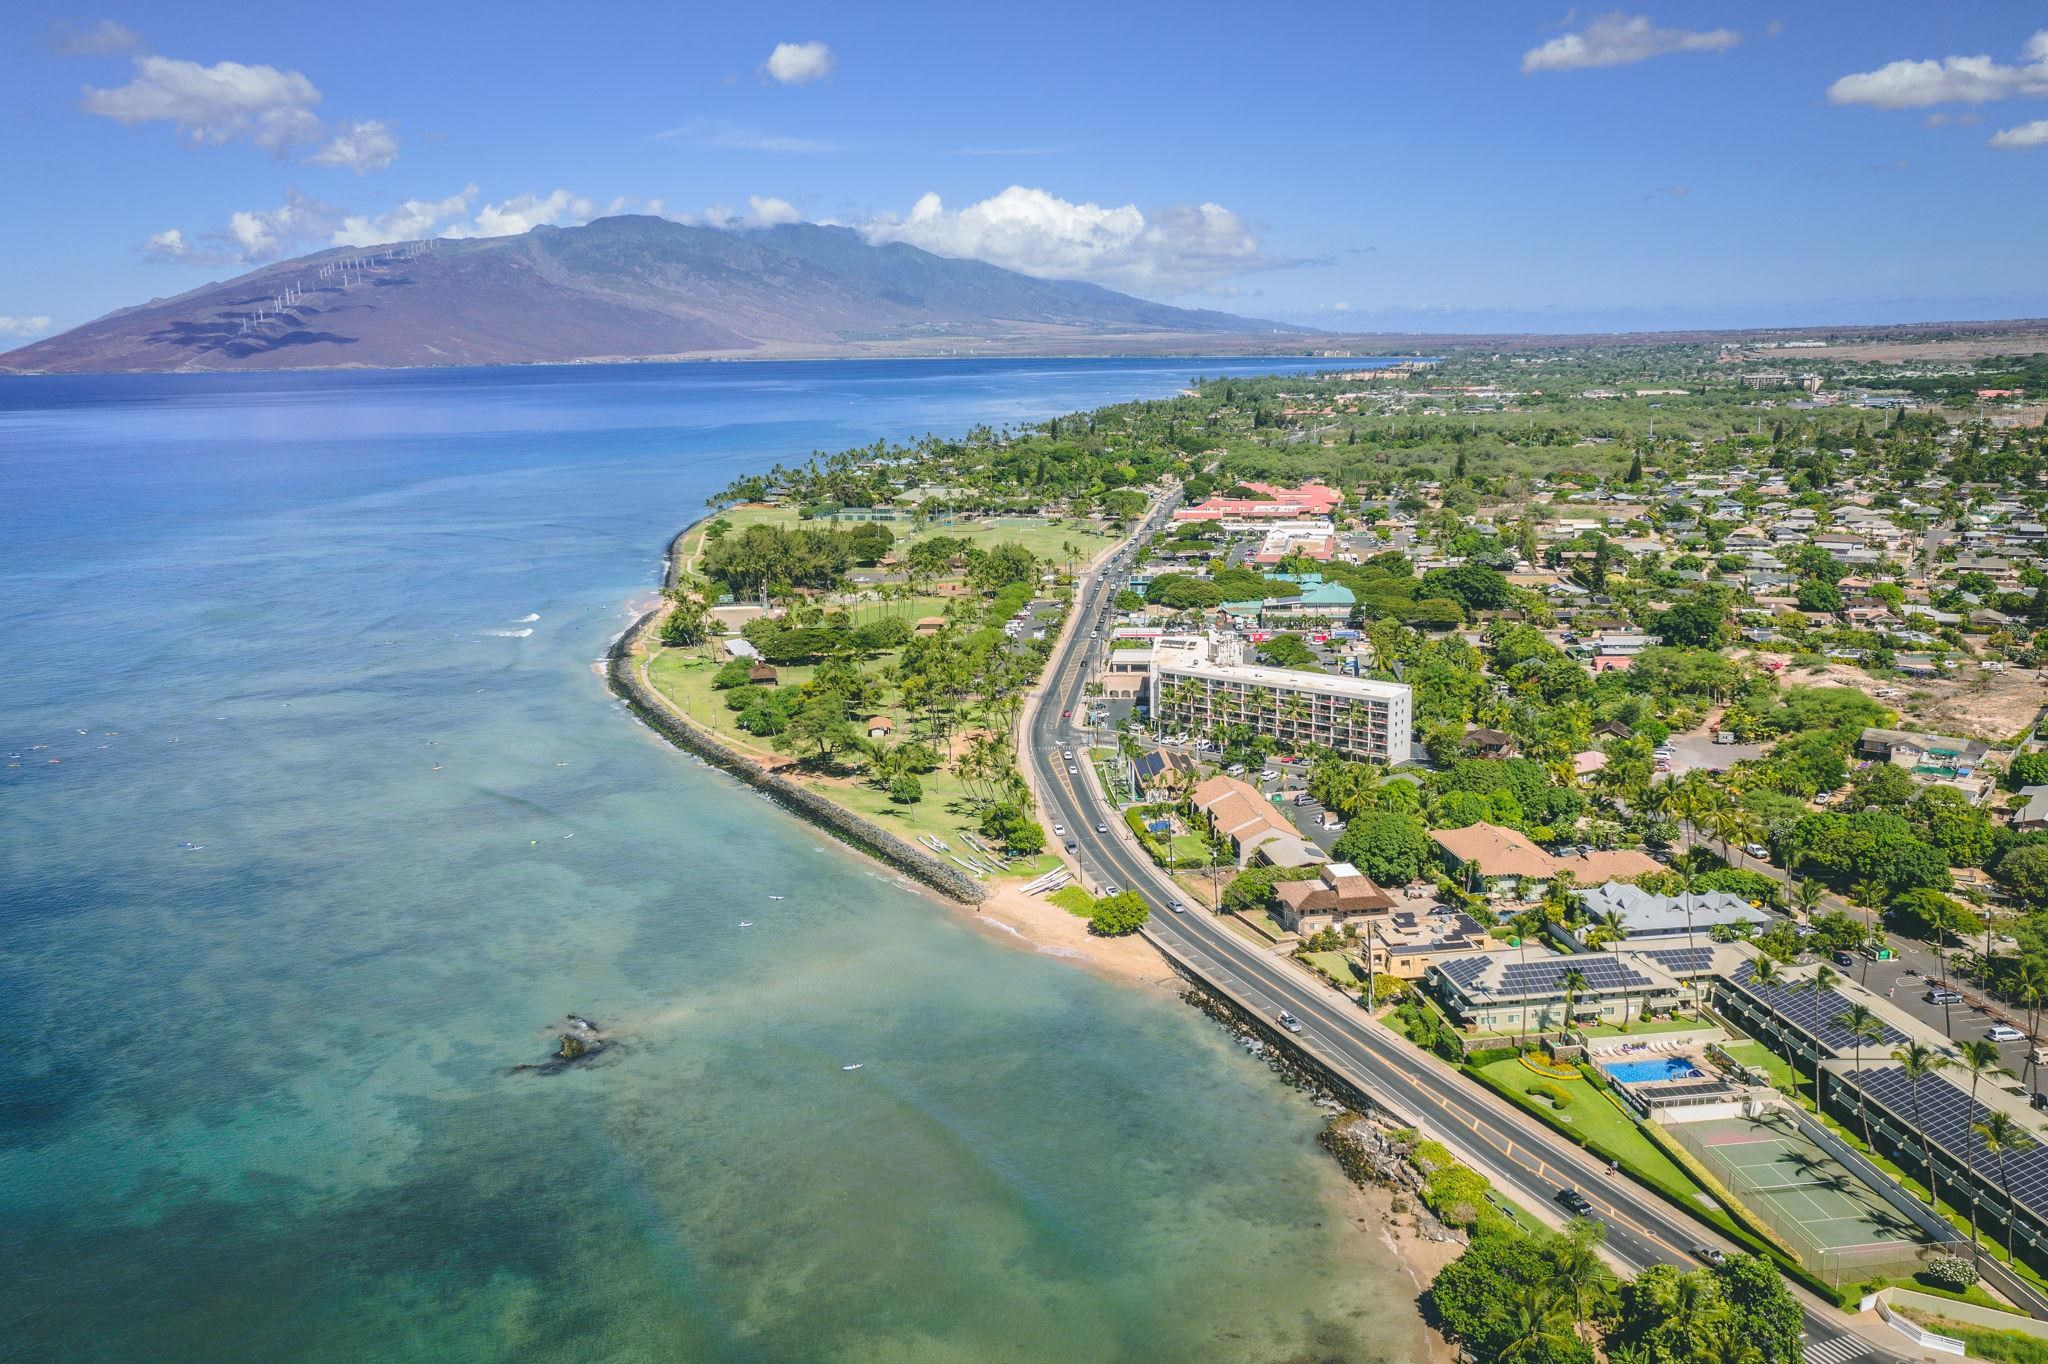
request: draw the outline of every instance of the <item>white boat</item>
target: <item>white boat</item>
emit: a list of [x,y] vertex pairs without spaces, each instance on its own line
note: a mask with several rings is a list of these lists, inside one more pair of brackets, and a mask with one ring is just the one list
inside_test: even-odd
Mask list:
[[766,897],[772,901],[783,901],[786,897],[782,895],[769,895]]
[[864,1063],[855,1063],[842,1066],[842,1071],[852,1072],[861,1069]]
[[740,921],[738,925],[741,928],[747,928],[753,926],[753,921]]

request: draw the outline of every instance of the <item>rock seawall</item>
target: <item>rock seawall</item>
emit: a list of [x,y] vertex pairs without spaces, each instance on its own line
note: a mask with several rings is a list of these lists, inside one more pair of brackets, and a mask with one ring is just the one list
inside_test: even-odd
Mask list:
[[[779,804],[843,842],[963,904],[978,905],[987,897],[983,886],[962,871],[946,865],[916,845],[787,778],[767,770],[680,715],[648,687],[634,663],[634,647],[651,633],[664,608],[658,607],[642,616],[614,642],[607,656],[607,678],[612,689],[654,732],[769,796]],[[681,535],[671,542],[667,576],[673,581]]]

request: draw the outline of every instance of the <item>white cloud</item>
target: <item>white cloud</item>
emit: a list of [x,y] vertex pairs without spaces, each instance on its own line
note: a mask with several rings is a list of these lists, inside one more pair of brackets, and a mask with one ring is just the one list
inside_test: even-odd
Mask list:
[[82,106],[86,111],[131,126],[153,122],[170,122],[195,147],[247,141],[281,159],[296,149],[328,141],[306,160],[309,164],[347,168],[361,174],[386,168],[398,155],[398,144],[387,122],[360,119],[331,130],[314,111],[323,95],[308,77],[297,71],[225,61],[209,66],[186,60],[147,54],[134,57],[134,75],[126,84],[110,88],[83,86]]
[[204,266],[261,264],[288,256],[322,241],[334,231],[341,217],[334,208],[295,189],[287,189],[284,200],[276,209],[233,212],[224,228],[188,237],[181,229],[171,228],[155,233],[137,248],[152,261]]
[[1166,208],[1149,217],[1135,206],[1108,207],[1065,201],[1043,190],[1012,185],[996,196],[957,210],[947,210],[937,194],[926,193],[906,217],[884,216],[865,225],[864,232],[874,242],[903,241],[944,256],[973,258],[1039,277],[1086,280],[1144,293],[1173,295],[1208,288],[1229,275],[1295,264],[1265,256],[1252,229],[1232,211],[1214,203]]
[[1997,132],[1988,141],[1989,146],[2004,150],[2027,150],[2048,145],[2048,119],[2038,119],[2013,128]]
[[65,24],[51,30],[46,45],[61,56],[94,56],[125,55],[142,50],[145,45],[141,35],[127,26],[110,19],[103,19],[86,26]]
[[776,197],[750,196],[749,201],[752,225],[764,226],[800,222],[802,218],[802,213],[786,201]]
[[225,61],[206,68],[194,62],[153,55],[135,57],[135,74],[128,84],[109,89],[85,86],[83,104],[87,111],[129,125],[155,121],[170,121],[195,145],[247,140],[279,156],[292,146],[318,140],[323,125],[312,109],[322,99],[319,91],[303,73]]
[[764,69],[771,78],[782,84],[803,84],[829,76],[836,66],[837,58],[824,42],[814,41],[802,43],[778,43],[764,64]]
[[330,244],[336,246],[364,247],[392,242],[418,240],[433,236],[444,222],[466,215],[479,192],[478,186],[471,184],[458,193],[440,200],[409,199],[390,212],[373,218],[361,215],[348,215],[331,235]]
[[398,143],[389,126],[380,120],[357,120],[336,132],[326,146],[306,159],[309,164],[347,168],[359,175],[386,169],[398,156]]
[[542,225],[575,225],[587,221],[597,213],[591,200],[559,188],[546,196],[529,193],[482,207],[472,223],[450,226],[441,235],[458,238],[520,235]]
[[652,135],[659,140],[686,140],[707,148],[778,153],[819,153],[839,150],[839,144],[828,140],[769,133],[724,119],[712,119],[699,115],[678,126]]
[[1828,87],[1828,97],[1835,105],[1862,105],[1891,111],[1947,103],[1980,104],[2016,97],[2048,95],[2048,29],[2034,33],[2022,47],[2023,64],[2005,66],[1986,55],[1944,57],[1940,59],[1894,61],[1874,71],[1843,76]]
[[0,336],[22,337],[24,338],[38,335],[50,329],[53,320],[48,316],[18,316],[0,315]]
[[1740,43],[1740,33],[1726,28],[1702,31],[1657,27],[1648,16],[1615,12],[1595,17],[1580,32],[1564,34],[1524,53],[1521,65],[1523,75],[1629,65],[1670,53],[1726,51]]

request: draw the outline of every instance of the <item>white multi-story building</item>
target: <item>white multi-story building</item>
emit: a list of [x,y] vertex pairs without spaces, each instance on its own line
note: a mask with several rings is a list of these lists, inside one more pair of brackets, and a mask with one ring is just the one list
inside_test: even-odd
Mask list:
[[1296,749],[1312,745],[1330,748],[1357,758],[1392,763],[1408,760],[1413,726],[1411,689],[1406,684],[1245,663],[1243,641],[1206,635],[1164,637],[1154,646],[1148,698],[1155,728],[1205,735],[1218,726],[1240,724]]

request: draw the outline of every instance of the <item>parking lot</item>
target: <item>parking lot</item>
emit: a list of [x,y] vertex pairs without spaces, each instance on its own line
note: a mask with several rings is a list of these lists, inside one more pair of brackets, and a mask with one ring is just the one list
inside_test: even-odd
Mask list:
[[1694,770],[1723,771],[1740,761],[1752,761],[1762,757],[1766,746],[1761,744],[1716,744],[1710,736],[1690,734],[1680,735],[1674,734],[1668,741],[1671,754],[1669,770],[1675,777]]

